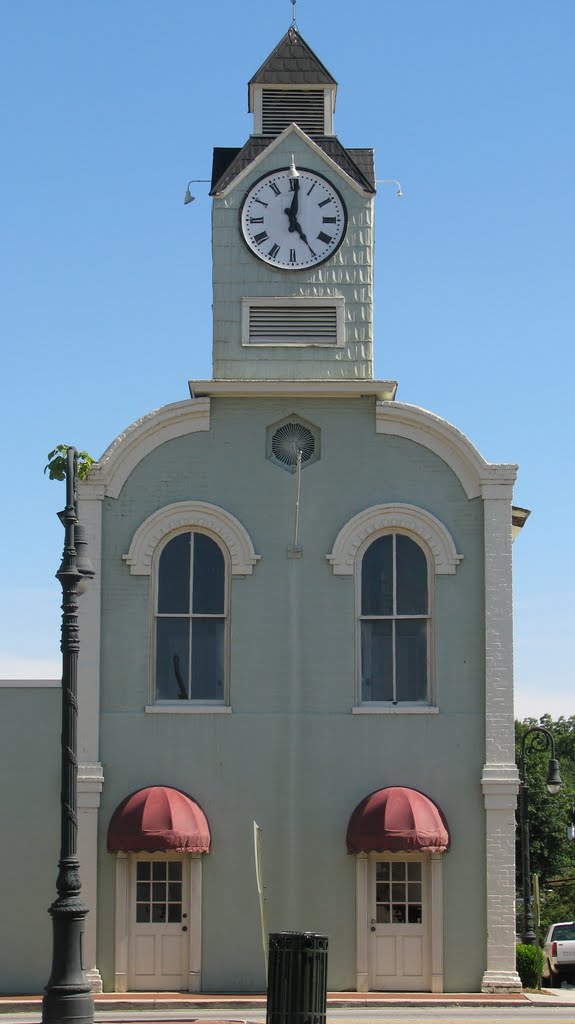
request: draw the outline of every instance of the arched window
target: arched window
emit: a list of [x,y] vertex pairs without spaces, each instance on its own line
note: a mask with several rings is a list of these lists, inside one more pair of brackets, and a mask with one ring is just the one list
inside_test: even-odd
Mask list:
[[429,687],[430,607],[428,560],[423,548],[407,535],[399,532],[388,532],[376,538],[365,548],[361,562],[359,625],[360,676],[359,695],[361,702],[427,702]]
[[227,558],[220,544],[206,533],[194,529],[173,535],[162,548],[157,565],[155,624],[155,698],[157,702],[189,701],[227,703],[226,662],[228,619],[228,581]]

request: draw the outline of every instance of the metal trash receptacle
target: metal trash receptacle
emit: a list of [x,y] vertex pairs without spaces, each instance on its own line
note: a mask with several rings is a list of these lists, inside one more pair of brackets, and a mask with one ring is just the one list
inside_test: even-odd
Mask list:
[[284,932],[269,934],[268,984],[267,993],[267,1024],[325,1024],[326,1014],[328,937],[310,932]]

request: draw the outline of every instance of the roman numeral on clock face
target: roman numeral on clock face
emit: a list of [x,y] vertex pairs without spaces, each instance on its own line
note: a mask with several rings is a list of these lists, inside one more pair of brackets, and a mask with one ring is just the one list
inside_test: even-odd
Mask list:
[[[263,224],[264,220],[263,216],[259,217],[250,217],[250,223],[253,224]],[[325,222],[326,218],[324,218]]]
[[292,178],[290,179],[289,180],[289,189],[292,193],[296,191],[296,185],[298,181],[298,179]]
[[296,262],[296,253],[295,249],[290,249],[290,262]]
[[318,204],[320,208],[326,206],[324,205],[328,205],[332,200],[331,197],[329,197]]
[[268,254],[271,258],[275,258],[279,252],[280,248],[280,246],[276,244],[273,244]]
[[266,231],[265,230],[261,232],[254,236],[254,240],[257,244],[261,244],[268,239],[268,235]]
[[269,187],[270,187],[276,196],[280,196],[280,189],[275,182],[271,182]]
[[318,234],[317,238],[326,244],[332,241],[333,236],[328,235],[324,232],[323,231]]
[[338,219],[334,216],[323,216],[322,220],[324,224],[336,224]]

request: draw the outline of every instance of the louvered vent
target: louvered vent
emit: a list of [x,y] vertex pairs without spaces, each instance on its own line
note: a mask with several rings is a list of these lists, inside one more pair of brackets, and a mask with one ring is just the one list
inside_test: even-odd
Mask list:
[[319,460],[320,456],[320,444],[321,432],[316,426],[291,414],[285,419],[269,426],[267,430],[266,457],[274,464],[291,473],[296,472],[297,462],[297,452],[301,451],[301,464],[303,468]]
[[298,421],[288,423],[276,430],[272,438],[272,453],[278,461],[289,467],[295,467],[297,463],[297,454],[300,450],[302,465],[310,460],[314,453],[315,447],[313,433]]
[[262,134],[275,136],[284,131],[286,127],[295,122],[308,135],[325,135],[325,123],[324,94],[323,90],[282,90],[264,89],[262,96]]
[[288,306],[274,305],[258,306],[254,305],[249,307],[249,342],[253,344],[326,344],[336,345],[338,341],[337,328],[337,306]]

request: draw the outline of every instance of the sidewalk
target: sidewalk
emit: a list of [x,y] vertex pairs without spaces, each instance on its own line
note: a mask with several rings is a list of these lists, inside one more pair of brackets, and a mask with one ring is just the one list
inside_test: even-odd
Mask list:
[[[540,1005],[554,1006],[570,1003],[575,1006],[575,988],[511,994],[455,993],[374,992],[370,993],[340,992],[328,993],[327,1002],[328,1016],[331,1009],[351,1008],[362,1009],[390,1006],[489,1006],[494,1007],[526,1005],[531,1002]],[[106,1012],[134,1012],[189,1011],[191,1020],[196,1011],[216,1010],[240,1012],[243,1020],[247,1011],[256,1010],[261,1014],[266,1009],[266,996],[262,994],[219,994],[153,993],[135,992],[131,993],[100,993],[94,995],[95,1011],[99,1013]],[[41,995],[0,996],[0,1014],[40,1013],[42,999]]]

